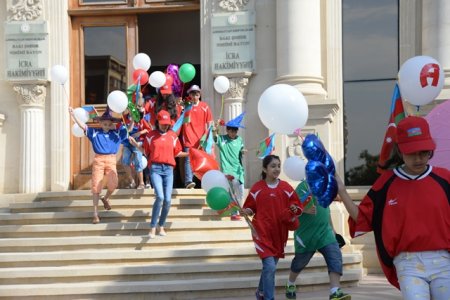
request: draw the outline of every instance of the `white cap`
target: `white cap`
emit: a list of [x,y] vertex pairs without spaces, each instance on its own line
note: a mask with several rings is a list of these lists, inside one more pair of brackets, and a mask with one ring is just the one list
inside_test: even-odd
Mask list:
[[202,92],[201,91],[201,90],[199,86],[197,85],[192,85],[187,91],[188,94],[194,91]]

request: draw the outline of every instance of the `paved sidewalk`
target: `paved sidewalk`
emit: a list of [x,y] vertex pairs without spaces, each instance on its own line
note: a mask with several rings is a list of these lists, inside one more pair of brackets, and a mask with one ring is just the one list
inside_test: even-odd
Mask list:
[[[401,300],[402,298],[400,291],[395,288],[388,283],[384,276],[380,275],[371,275],[367,276],[364,276],[357,287],[343,288],[344,291],[352,296],[352,300]],[[324,289],[322,290],[313,292],[297,293],[297,299],[320,300],[328,299],[330,290]],[[255,298],[252,294],[247,297],[229,298],[221,298],[216,300],[254,300]],[[278,300],[286,299],[284,294],[279,294],[274,298]]]

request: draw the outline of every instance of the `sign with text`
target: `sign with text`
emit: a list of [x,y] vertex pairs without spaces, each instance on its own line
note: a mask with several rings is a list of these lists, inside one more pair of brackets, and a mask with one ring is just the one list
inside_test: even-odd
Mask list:
[[13,81],[42,80],[47,80],[48,76],[48,30],[46,21],[22,22],[13,21],[15,22],[5,22],[5,34],[6,80]]
[[212,72],[215,74],[221,74],[245,72],[253,72],[255,68],[255,17],[253,11],[244,12],[228,13],[213,14],[211,23],[212,25]]

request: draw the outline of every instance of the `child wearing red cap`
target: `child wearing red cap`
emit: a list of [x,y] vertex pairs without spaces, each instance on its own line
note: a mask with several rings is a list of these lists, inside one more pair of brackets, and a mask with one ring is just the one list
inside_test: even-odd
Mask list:
[[157,223],[159,227],[158,235],[165,236],[166,234],[164,227],[171,204],[171,198],[173,186],[173,170],[176,164],[175,157],[184,157],[188,154],[182,151],[182,147],[176,134],[170,129],[172,122],[169,112],[162,110],[157,114],[156,129],[147,134],[144,140],[143,145],[136,142],[133,137],[130,137],[130,142],[141,150],[148,158],[148,164],[150,167],[150,175],[156,198],[153,205],[149,237],[155,239]]
[[336,175],[340,197],[349,213],[350,234],[354,237],[370,231],[374,231],[379,261],[386,276],[390,283],[401,290],[404,299],[450,299],[450,170],[429,165],[428,161],[432,156],[436,146],[430,134],[428,122],[422,117],[410,116],[399,122],[396,131],[396,148],[394,154],[384,167],[386,169],[392,165],[396,165],[395,169],[385,171],[373,185],[359,206],[355,205],[347,192],[341,179]]

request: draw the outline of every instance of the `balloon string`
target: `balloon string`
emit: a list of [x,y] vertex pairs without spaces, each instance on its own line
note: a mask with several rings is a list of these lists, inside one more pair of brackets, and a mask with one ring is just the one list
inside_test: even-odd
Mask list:
[[64,85],[63,83],[62,86],[65,96],[67,102],[70,107],[69,97]]
[[224,103],[224,96],[222,93],[221,98],[221,104],[220,119],[224,118],[223,117],[223,113]]

